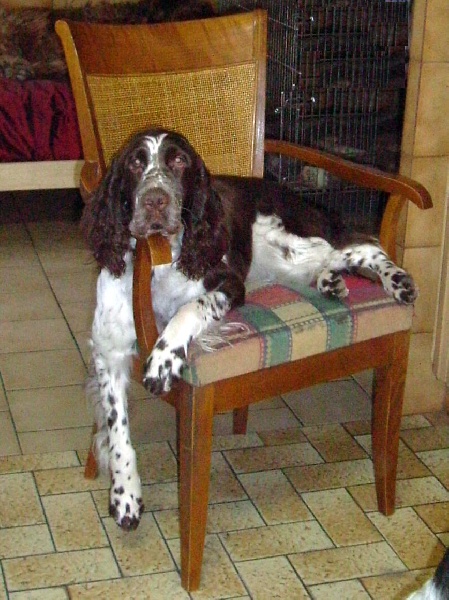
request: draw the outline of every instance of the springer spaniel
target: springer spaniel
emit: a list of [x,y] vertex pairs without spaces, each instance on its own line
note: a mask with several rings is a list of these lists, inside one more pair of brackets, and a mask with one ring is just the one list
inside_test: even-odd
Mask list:
[[315,281],[319,290],[325,295],[343,298],[348,292],[341,272],[362,267],[369,269],[379,276],[386,291],[401,303],[414,303],[417,293],[412,277],[392,262],[375,239],[349,233],[336,216],[305,204],[296,192],[263,179],[210,175],[202,159],[184,137],[175,132],[159,129],[150,129],[135,135],[113,161],[105,177],[84,212],[82,224],[90,246],[101,268],[97,286],[97,300],[92,333],[93,355],[87,389],[96,409],[96,449],[100,466],[108,467],[112,475],[110,512],[123,529],[136,528],[142,511],[141,487],[129,431],[127,411],[127,391],[131,359],[135,352],[136,338],[132,308],[133,249],[136,241],[158,232],[169,238],[172,248],[172,264],[154,268],[151,286],[154,310],[160,335],[146,364],[142,382],[153,395],[168,392],[179,377],[185,364],[189,343],[233,308],[245,302],[245,280],[252,278],[268,280],[280,277],[294,278],[307,284]]

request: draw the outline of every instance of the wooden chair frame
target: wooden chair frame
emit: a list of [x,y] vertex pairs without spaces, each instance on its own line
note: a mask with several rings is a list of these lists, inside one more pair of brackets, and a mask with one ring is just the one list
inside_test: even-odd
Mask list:
[[[234,433],[245,433],[249,405],[270,397],[351,375],[366,369],[375,369],[373,401],[372,432],[373,458],[378,506],[382,513],[389,516],[394,510],[400,421],[407,366],[410,331],[400,331],[329,352],[194,388],[182,380],[164,399],[175,407],[177,419],[179,470],[179,496],[181,547],[181,580],[185,590],[193,591],[199,587],[206,529],[211,457],[213,417],[218,413],[233,411]],[[423,210],[432,206],[429,194],[422,186],[409,179],[356,164],[317,150],[275,140],[264,140],[266,26],[266,12],[258,10],[252,13],[197,22],[155,26],[185,46],[185,69],[198,68],[195,58],[204,51],[192,46],[190,37],[204,40],[201,30],[208,29],[208,43],[213,46],[208,58],[211,64],[224,64],[231,53],[239,53],[238,60],[243,61],[256,54],[260,60],[257,100],[254,115],[253,175],[262,177],[264,152],[275,153],[304,161],[351,183],[387,192],[390,196],[382,222],[380,234],[381,243],[394,260],[396,255],[397,227],[403,206],[407,199]],[[80,183],[86,197],[96,188],[105,170],[94,114],[85,82],[86,71],[99,68],[102,73],[132,73],[142,66],[128,54],[124,65],[118,48],[100,57],[91,55],[91,26],[60,22],[56,26],[64,45],[79,115],[85,160]],[[157,336],[149,290],[152,267],[172,261],[167,241],[160,236],[152,236],[147,242],[138,242],[136,250],[133,297],[135,322],[140,353],[135,365],[136,376],[140,380],[143,362],[150,353]],[[148,56],[148,71],[162,72],[174,68],[164,50],[153,45],[151,36],[145,42],[138,59]],[[251,31],[251,42],[243,45],[234,33],[242,19]],[[108,30],[97,28],[94,36],[104,36],[116,44],[123,43]],[[96,462],[91,453],[86,466],[86,477],[96,476]]]

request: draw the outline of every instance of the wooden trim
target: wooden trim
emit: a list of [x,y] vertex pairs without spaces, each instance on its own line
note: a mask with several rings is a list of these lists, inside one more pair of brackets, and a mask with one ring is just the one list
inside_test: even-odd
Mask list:
[[26,162],[0,163],[0,191],[18,191],[29,190],[79,188],[81,170],[84,161],[80,160],[69,160],[65,161],[46,161]]

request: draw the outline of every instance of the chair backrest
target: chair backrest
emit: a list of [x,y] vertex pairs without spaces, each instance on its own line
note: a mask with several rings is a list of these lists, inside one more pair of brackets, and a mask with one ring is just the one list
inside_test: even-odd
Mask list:
[[100,179],[114,154],[132,134],[149,126],[159,126],[176,130],[188,138],[213,173],[263,176],[266,40],[267,17],[265,11],[257,11],[201,20],[145,25],[109,25],[62,21],[56,22],[56,30],[63,44],[76,104],[86,166]]

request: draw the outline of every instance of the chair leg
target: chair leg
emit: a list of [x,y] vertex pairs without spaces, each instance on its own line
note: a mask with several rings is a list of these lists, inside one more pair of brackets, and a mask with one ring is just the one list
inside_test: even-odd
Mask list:
[[249,407],[248,405],[241,408],[233,409],[233,433],[236,434],[243,434],[243,435],[247,433],[247,427]]
[[[85,479],[95,479],[98,475],[98,466],[96,458],[93,449],[94,441],[93,439],[90,447],[85,466],[84,475]],[[95,423],[93,427],[92,436],[94,437],[97,430]]]
[[180,476],[179,497],[181,543],[181,584],[188,591],[193,591],[199,589],[206,531],[207,513],[209,492],[214,404],[214,391],[213,386],[202,388],[193,388],[183,383],[183,392],[178,405],[180,415],[179,424]]
[[386,515],[391,515],[395,509],[396,480],[400,429],[405,382],[407,367],[410,332],[399,332],[393,337],[391,359],[389,365],[378,368],[375,372],[372,426],[372,444],[377,498],[379,511]]

